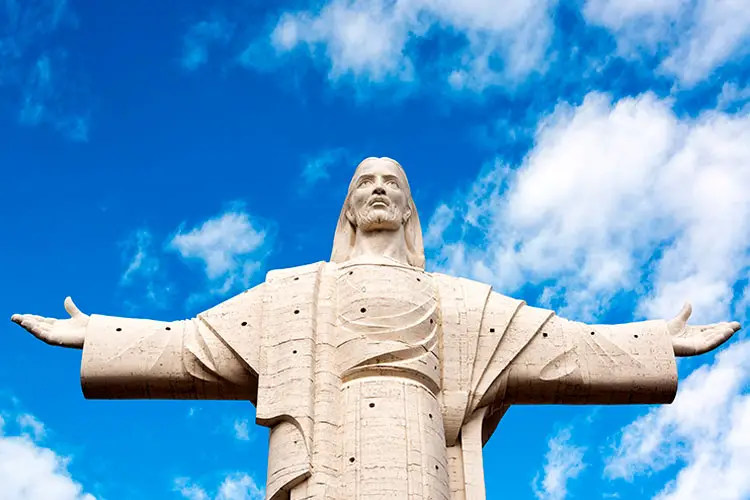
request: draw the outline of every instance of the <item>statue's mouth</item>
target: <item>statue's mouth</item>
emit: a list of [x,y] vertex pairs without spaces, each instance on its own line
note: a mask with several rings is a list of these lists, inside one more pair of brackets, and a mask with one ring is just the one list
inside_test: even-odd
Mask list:
[[387,207],[390,203],[388,199],[386,198],[381,197],[378,197],[371,199],[369,203],[367,204],[371,207],[375,207],[380,206]]

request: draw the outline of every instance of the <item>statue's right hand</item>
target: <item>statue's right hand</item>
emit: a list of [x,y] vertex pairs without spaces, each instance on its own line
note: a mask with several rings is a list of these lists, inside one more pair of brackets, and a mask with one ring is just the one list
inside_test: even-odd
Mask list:
[[89,316],[81,312],[73,302],[71,298],[67,297],[64,303],[65,308],[71,318],[62,320],[58,319],[26,314],[15,314],[10,318],[13,322],[17,323],[36,337],[48,344],[65,347],[76,348],[83,348],[85,333],[89,320]]

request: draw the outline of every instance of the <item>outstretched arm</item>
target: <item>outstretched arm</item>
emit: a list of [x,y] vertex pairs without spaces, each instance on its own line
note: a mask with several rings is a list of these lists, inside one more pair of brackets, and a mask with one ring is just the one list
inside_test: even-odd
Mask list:
[[727,322],[704,326],[694,326],[686,324],[692,309],[688,303],[674,319],[668,321],[660,320],[614,325],[590,325],[553,316],[538,328],[528,344],[510,364],[500,377],[498,388],[503,391],[497,395],[506,403],[527,404],[652,404],[671,402],[676,394],[677,376],[675,357],[701,354],[716,348],[730,338],[740,327],[739,323]]
[[233,298],[189,320],[170,322],[82,314],[69,297],[65,301],[65,307],[71,318],[64,320],[28,315],[14,315],[12,319],[41,340],[51,345],[82,349],[81,381],[85,397],[96,399],[245,399],[255,402],[257,391],[257,352],[260,340],[259,319],[261,297],[260,286]]

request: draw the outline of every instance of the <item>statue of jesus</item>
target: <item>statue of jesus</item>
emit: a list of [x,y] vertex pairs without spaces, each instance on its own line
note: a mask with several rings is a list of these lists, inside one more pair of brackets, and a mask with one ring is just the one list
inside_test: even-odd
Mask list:
[[366,158],[355,170],[336,228],[330,261],[268,272],[265,282],[188,320],[168,322],[83,314],[68,296],[64,305],[71,318],[62,320],[18,314],[11,319],[48,344],[82,349],[81,381],[84,397],[106,399],[219,399],[250,400],[257,408],[257,423],[270,428],[266,496],[272,500],[330,499],[481,500],[485,498],[482,449],[510,404],[668,404],[675,398],[678,377],[675,357],[697,355],[715,349],[741,327],[736,321],[703,326],[688,326],[689,304],[675,318],[614,325],[594,325],[568,320],[493,291],[489,285],[426,271],[421,227],[404,170],[391,158]]

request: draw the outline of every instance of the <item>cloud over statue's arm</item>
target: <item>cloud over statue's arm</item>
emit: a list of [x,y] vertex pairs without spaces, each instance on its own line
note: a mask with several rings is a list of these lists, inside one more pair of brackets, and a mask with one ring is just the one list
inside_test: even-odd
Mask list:
[[82,349],[81,380],[84,396],[93,399],[241,399],[255,402],[257,394],[257,372],[260,337],[259,323],[263,286],[262,284],[188,320],[170,322],[83,314],[68,296],[64,302],[70,319],[57,319],[31,315],[13,315],[11,319],[41,340],[51,345]]

